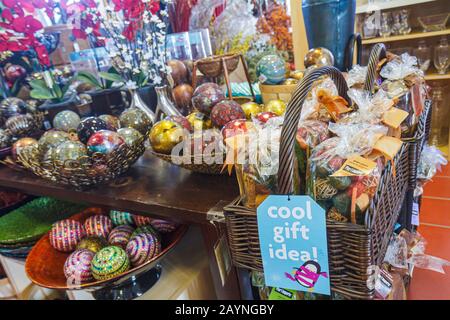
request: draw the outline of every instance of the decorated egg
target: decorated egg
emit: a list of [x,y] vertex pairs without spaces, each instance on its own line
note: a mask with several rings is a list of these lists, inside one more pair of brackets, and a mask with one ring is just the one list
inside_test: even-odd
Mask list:
[[120,121],[118,117],[111,115],[107,114],[104,114],[99,116],[99,118],[105,122],[108,126],[108,130],[115,131],[117,131],[120,127]]
[[287,104],[283,101],[278,99],[276,100],[270,100],[264,107],[264,111],[267,112],[272,112],[279,116],[281,116],[285,113]]
[[52,158],[63,163],[67,161],[75,161],[83,157],[87,156],[88,152],[86,146],[80,142],[76,141],[65,141],[58,145],[55,149],[52,155]]
[[125,250],[117,246],[109,246],[102,249],[96,253],[92,261],[91,265],[91,269],[93,277],[97,280],[106,280],[114,277],[121,274],[129,269],[130,265],[129,259]]
[[197,87],[194,92],[192,98],[192,102],[194,107],[199,111],[203,113],[209,115],[212,109],[216,104],[225,99],[225,96],[222,90],[217,84],[213,83],[206,83]]
[[110,154],[114,150],[123,144],[125,144],[125,140],[116,132],[107,130],[102,130],[92,134],[87,143],[87,147],[89,152],[93,154],[94,153]]
[[218,127],[222,127],[227,123],[233,120],[238,119],[246,119],[246,116],[240,105],[236,102],[232,100],[223,100],[214,106],[211,112],[211,119],[214,125]]
[[64,110],[56,114],[53,120],[53,127],[58,130],[67,131],[65,132],[73,131],[77,130],[78,125],[79,125],[81,120],[78,114],[72,111],[68,110]]
[[127,127],[128,128],[121,128],[117,130],[117,133],[123,138],[125,142],[128,146],[132,146],[139,141],[142,141],[143,137],[143,135],[138,131],[136,129]]
[[84,227],[86,231],[87,236],[93,236],[102,237],[106,239],[107,239],[109,234],[113,228],[111,219],[109,217],[102,215],[95,215],[86,219],[84,223]]
[[57,222],[53,224],[52,228],[49,234],[50,243],[54,249],[63,252],[69,252],[75,250],[77,245],[86,234],[85,230],[80,222],[70,219],[66,219]]
[[262,123],[265,123],[271,118],[277,117],[278,115],[272,112],[261,112],[263,113],[259,113],[256,117],[256,119]]
[[131,263],[134,267],[141,265],[155,256],[161,251],[161,246],[159,240],[154,235],[150,234],[141,234],[135,236],[131,238],[126,247],[126,251],[129,257]]
[[153,219],[151,223],[151,225],[154,229],[160,233],[164,234],[165,233],[169,233],[175,231],[178,226],[178,224],[174,222],[169,221],[160,219]]
[[163,120],[167,120],[172,121],[178,124],[184,128],[189,131],[192,131],[193,129],[192,125],[186,117],[178,115],[170,115],[172,116],[168,116]]
[[202,113],[198,112],[193,112],[186,117],[194,131],[199,130],[204,130],[212,128],[212,122],[207,116]]
[[155,152],[166,154],[170,154],[173,148],[177,145],[183,141],[185,133],[183,128],[175,122],[167,120],[161,120],[154,125],[151,130],[149,136],[149,140],[152,147]]
[[177,106],[179,110],[185,110],[189,109],[189,108],[193,94],[193,88],[188,84],[183,84],[176,86],[173,90],[173,96],[175,103]]
[[70,284],[76,284],[88,282],[93,280],[91,269],[91,263],[95,255],[92,251],[84,249],[80,249],[73,252],[66,260],[64,266],[64,274]]
[[120,116],[120,123],[122,127],[129,127],[133,128],[137,130],[144,135],[149,131],[152,125],[151,121],[145,113],[141,110],[137,108],[129,108],[123,112]]
[[67,133],[63,131],[54,130],[50,130],[50,131],[45,132],[42,136],[38,141],[38,145],[41,153],[44,154],[46,153],[48,149],[55,147],[64,142],[70,140],[70,135]]
[[90,137],[95,133],[101,130],[107,130],[108,126],[105,121],[104,121],[97,117],[90,117],[83,119],[79,124],[77,128],[77,134],[79,139],[82,143],[86,144]]
[[7,148],[11,143],[12,137],[9,132],[5,131],[4,129],[0,129],[0,149]]
[[97,253],[99,251],[103,248],[108,246],[108,242],[103,238],[102,237],[98,237],[92,236],[94,237],[86,237],[81,240],[78,244],[76,248],[78,250],[84,249],[92,251],[93,253]]
[[115,210],[111,210],[109,214],[111,221],[112,219],[113,224],[117,226],[126,224],[129,225],[133,225],[135,224],[134,219],[134,215],[128,212],[121,211]]
[[176,85],[177,85],[181,84],[187,80],[188,72],[188,71],[185,65],[182,61],[173,59],[168,61],[167,64],[170,67],[171,71],[170,73]]
[[132,237],[137,236],[135,235],[146,234],[151,234],[157,236],[155,237],[159,237],[159,236],[154,228],[149,224],[145,225],[143,225],[134,230]]
[[21,99],[14,97],[8,97],[0,102],[0,115],[3,119],[7,119],[13,116],[26,113],[27,109],[26,103]]
[[115,227],[111,232],[108,237],[108,242],[112,245],[118,246],[124,249],[125,249],[128,242],[129,241],[134,230],[134,228],[128,225],[122,225]]
[[270,85],[274,85],[282,83],[285,79],[286,73],[286,67],[285,62],[282,58],[277,55],[266,55],[257,63],[256,68],[256,73],[261,83]]
[[153,218],[145,216],[139,215],[133,215],[133,219],[136,226],[141,227],[139,226],[149,225],[153,219]]
[[241,107],[245,114],[247,119],[250,120],[258,114],[262,112],[262,108],[261,105],[260,105],[255,102],[251,101],[252,102],[247,102],[241,105]]

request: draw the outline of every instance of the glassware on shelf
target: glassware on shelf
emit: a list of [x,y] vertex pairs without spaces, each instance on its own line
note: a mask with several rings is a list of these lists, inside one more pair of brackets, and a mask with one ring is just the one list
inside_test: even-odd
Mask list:
[[448,137],[449,133],[448,126],[448,121],[446,109],[446,99],[444,99],[444,87],[437,86],[432,88],[432,96],[433,106],[429,144],[438,147],[444,146],[448,144]]
[[411,28],[409,24],[409,10],[405,9],[403,9],[399,11],[400,22],[400,26],[399,33],[403,35],[408,34],[411,32]]
[[390,28],[391,28],[391,32],[393,35],[397,35],[401,34],[402,25],[400,19],[400,13],[401,12],[397,11],[393,13],[392,14],[392,24]]
[[418,62],[420,69],[424,72],[425,72],[429,69],[431,61],[431,49],[424,40],[420,40],[422,41],[419,41],[418,47],[413,50],[413,55],[417,57]]
[[446,37],[442,37],[440,41],[439,45],[434,48],[434,64],[439,74],[445,74],[450,63],[450,58],[449,56],[450,54],[448,42]]
[[448,19],[450,15],[450,13],[445,13],[435,15],[431,15],[417,18],[422,27],[424,32],[429,32],[436,31],[445,30]]
[[380,20],[376,18],[379,14],[379,12],[374,12],[373,14],[369,13],[366,14],[364,19],[363,26],[363,35],[365,39],[372,38],[377,36],[379,32],[379,21],[377,26],[377,19],[378,21]]
[[390,36],[392,32],[391,27],[391,13],[389,12],[383,12],[381,16],[381,17],[380,36],[384,37],[388,37]]

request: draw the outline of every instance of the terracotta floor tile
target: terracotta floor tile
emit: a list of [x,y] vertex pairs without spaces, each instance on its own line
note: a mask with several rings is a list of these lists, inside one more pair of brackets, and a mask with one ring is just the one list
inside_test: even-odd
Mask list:
[[434,177],[432,182],[429,183],[425,185],[424,190],[424,196],[441,197],[450,199],[450,178],[440,177]]
[[[439,200],[435,199],[423,198],[422,203],[420,215],[420,223],[428,223],[442,225],[450,227],[450,200]],[[450,179],[449,184],[450,186]]]

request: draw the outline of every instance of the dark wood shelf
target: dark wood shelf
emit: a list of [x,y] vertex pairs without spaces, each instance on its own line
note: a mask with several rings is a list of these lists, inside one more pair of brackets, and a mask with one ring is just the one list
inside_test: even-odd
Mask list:
[[39,196],[50,196],[61,199],[87,203],[94,205],[106,206],[120,210],[133,212],[148,215],[154,215],[180,221],[199,223],[207,223],[207,212],[221,201],[231,202],[239,193],[236,178],[225,175],[206,175],[191,172],[165,162],[146,152],[139,160],[125,175],[112,183],[95,187],[85,191],[81,191],[49,182],[34,175],[30,172],[14,170],[3,165],[0,168],[0,186],[17,190],[26,193]]

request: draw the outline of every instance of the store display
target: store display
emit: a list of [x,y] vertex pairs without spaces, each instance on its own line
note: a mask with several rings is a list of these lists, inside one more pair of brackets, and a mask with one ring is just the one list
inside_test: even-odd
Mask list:
[[92,261],[91,268],[92,274],[95,280],[106,280],[114,277],[128,270],[130,266],[130,262],[128,258],[127,254],[122,248],[115,246],[110,246],[100,250],[100,251],[96,253]]
[[91,270],[91,261],[93,260],[95,253],[89,250],[84,249],[80,249],[73,252],[67,259],[64,265],[64,273],[68,281],[72,281],[84,283],[93,280],[93,276]]
[[108,241],[110,245],[118,246],[122,248],[123,249],[125,249],[129,241],[134,230],[134,228],[128,225],[122,225],[115,227],[110,233],[108,237]]
[[58,130],[67,131],[65,132],[73,131],[77,130],[78,126],[79,125],[81,120],[78,114],[74,112],[69,110],[65,110],[60,112],[56,114],[53,120],[53,127]]
[[84,227],[87,236],[95,236],[102,237],[108,240],[108,236],[113,228],[111,219],[109,217],[101,215],[96,215],[86,219],[84,223]]
[[64,252],[69,252],[73,251],[81,240],[86,234],[85,229],[82,224],[75,220],[65,219],[67,220],[62,220],[54,224],[50,233],[50,243],[56,250]]

